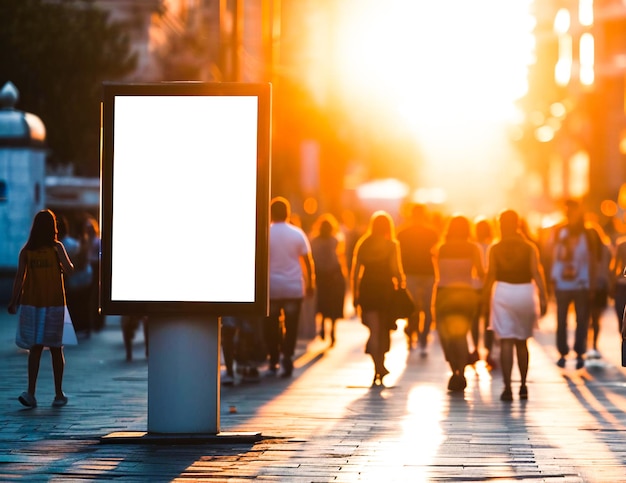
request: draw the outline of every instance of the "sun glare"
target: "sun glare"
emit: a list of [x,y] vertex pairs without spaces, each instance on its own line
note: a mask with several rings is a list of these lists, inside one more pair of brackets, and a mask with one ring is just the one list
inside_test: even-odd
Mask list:
[[513,156],[505,141],[507,125],[519,116],[514,103],[527,91],[527,70],[533,55],[533,18],[530,13],[531,0],[385,0],[345,0],[337,13],[340,25],[335,54],[338,87],[346,104],[358,106],[366,114],[393,120],[392,125],[412,132],[426,158],[427,169],[423,170],[429,188],[444,187],[450,200],[461,186],[466,191],[473,180],[465,178],[460,186],[453,186],[453,180],[442,180],[441,176],[458,168],[461,172],[469,171],[480,179],[511,171],[510,167],[502,167],[503,159]]
[[532,18],[529,13],[529,0],[439,0],[435,2],[415,0],[347,0],[340,15],[342,20],[336,55],[342,88],[352,96],[374,97],[405,116],[409,120],[417,118],[426,121],[444,121],[451,116],[464,119],[509,119],[514,115],[513,101],[526,93],[526,70],[531,58],[532,38]]

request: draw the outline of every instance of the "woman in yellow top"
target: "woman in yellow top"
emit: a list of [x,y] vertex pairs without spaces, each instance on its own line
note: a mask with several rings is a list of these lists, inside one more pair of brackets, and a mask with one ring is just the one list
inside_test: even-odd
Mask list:
[[452,373],[448,383],[448,390],[462,392],[466,388],[467,382],[464,373],[465,366],[470,362],[467,337],[479,308],[479,295],[475,287],[485,278],[480,246],[471,239],[471,224],[468,218],[462,215],[455,215],[449,221],[441,243],[435,248],[434,259],[436,274],[436,285],[434,299],[434,306],[437,329],[444,354]]
[[74,268],[63,245],[58,239],[57,221],[54,213],[49,210],[42,210],[35,215],[28,240],[20,252],[18,266],[11,299],[8,308],[9,313],[16,314],[19,306],[20,312],[16,342],[18,346],[29,350],[28,365],[28,390],[19,396],[19,401],[28,408],[36,408],[35,390],[43,348],[48,347],[51,353],[55,390],[54,407],[67,405],[67,399],[62,389],[62,382],[65,363],[62,344],[65,308],[65,292],[62,272],[71,273]]

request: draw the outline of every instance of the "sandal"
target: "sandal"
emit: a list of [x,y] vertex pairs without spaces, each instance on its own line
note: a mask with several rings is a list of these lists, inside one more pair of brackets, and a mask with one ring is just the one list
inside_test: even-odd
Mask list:
[[501,401],[512,401],[513,399],[512,390],[509,388],[505,388],[500,397]]
[[23,392],[18,398],[19,402],[24,406],[28,408],[34,408],[37,406],[37,402],[34,396],[27,392]]
[[53,407],[60,407],[65,406],[68,402],[68,398],[64,394],[60,396],[56,396],[52,404]]
[[519,392],[520,399],[525,400],[529,399],[528,398],[528,390],[526,385],[524,385],[520,387]]

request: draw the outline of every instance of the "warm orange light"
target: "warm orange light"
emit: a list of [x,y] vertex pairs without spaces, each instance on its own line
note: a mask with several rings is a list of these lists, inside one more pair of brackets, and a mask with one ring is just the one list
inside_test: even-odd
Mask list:
[[557,13],[554,20],[553,27],[555,33],[561,35],[567,33],[570,27],[571,22],[570,15],[569,11],[565,8],[561,8]]
[[589,154],[584,151],[578,151],[569,159],[569,172],[568,189],[569,195],[579,199],[583,197],[589,192]]
[[439,2],[425,2],[401,0],[388,0],[383,4],[375,0],[346,0],[339,7],[340,26],[335,51],[337,69],[342,90],[350,97],[369,97],[377,106],[383,104],[393,108],[409,121],[422,120],[446,121],[449,116],[471,119],[481,118],[494,119],[510,118],[514,113],[512,101],[524,95],[527,89],[526,69],[531,59],[533,19],[528,12],[529,2],[486,0],[469,2],[462,0]]
[[571,78],[572,62],[572,38],[570,35],[564,34],[559,37],[559,58],[555,67],[555,80],[558,85],[562,86],[566,86],[569,82]]
[[595,79],[594,68],[594,38],[592,34],[588,33],[584,33],[580,39],[579,57],[580,61],[580,83],[588,86],[593,84]]
[[318,207],[318,203],[316,199],[312,197],[307,197],[309,198],[306,198],[303,204],[303,208],[305,212],[309,215],[313,215],[317,213]]
[[600,210],[603,215],[607,217],[614,217],[617,213],[618,209],[617,204],[614,200],[610,200],[606,199],[608,200],[603,200],[600,205]]
[[626,129],[622,129],[620,133],[619,148],[619,149],[622,154],[626,154]]
[[381,199],[400,200],[406,197],[408,193],[408,188],[406,184],[396,179],[383,179],[381,180],[376,180],[363,184],[357,188],[357,194],[360,199]]
[[618,196],[618,205],[622,210],[626,210],[626,183],[625,183],[621,185]]
[[549,125],[545,125],[540,127],[535,130],[535,138],[540,142],[544,143],[552,141],[555,135],[555,131],[553,127]]
[[558,119],[564,119],[567,113],[567,110],[564,104],[560,102],[555,102],[557,103],[553,103],[550,107],[550,111],[551,115]]
[[593,8],[594,0],[579,0],[578,18],[581,25],[586,26],[591,26],[594,21],[594,13]]
[[485,203],[494,204],[493,210],[498,211],[510,187],[500,183],[498,192],[484,192],[484,179],[497,179],[517,171],[517,154],[509,143],[509,125],[519,122],[519,111],[514,102],[528,92],[528,67],[533,59],[535,21],[530,12],[531,0],[452,0],[427,2],[410,0],[343,0],[336,3],[333,11],[336,27],[332,50],[334,87],[344,106],[355,115],[355,123],[360,127],[372,121],[380,133],[408,132],[414,139],[421,156],[419,188],[444,190],[443,197],[456,209],[471,212],[470,202],[482,209]]

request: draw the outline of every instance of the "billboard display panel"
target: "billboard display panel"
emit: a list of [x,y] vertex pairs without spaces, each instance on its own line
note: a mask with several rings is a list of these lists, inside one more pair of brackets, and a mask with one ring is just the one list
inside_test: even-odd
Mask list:
[[105,84],[102,115],[101,217],[102,237],[101,276],[101,307],[104,314],[207,313],[219,315],[265,314],[267,310],[270,141],[271,88],[268,84],[209,83],[160,83],[156,84]]

